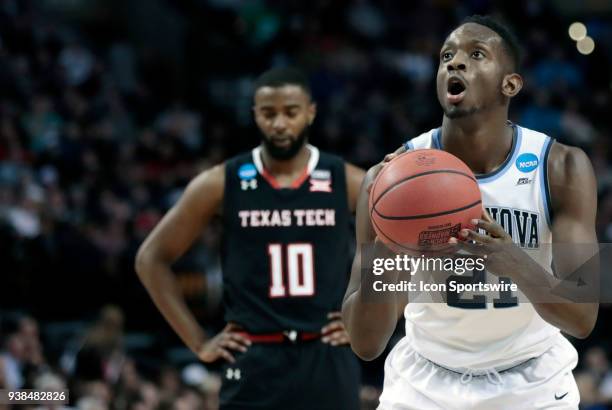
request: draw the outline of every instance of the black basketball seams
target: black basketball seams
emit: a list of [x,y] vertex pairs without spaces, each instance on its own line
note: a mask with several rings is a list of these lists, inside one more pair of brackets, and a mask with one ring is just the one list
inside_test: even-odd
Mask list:
[[390,220],[408,220],[429,218],[441,216],[454,213],[463,211],[471,208],[475,206],[480,205],[482,201],[479,200],[471,204],[458,208],[451,210],[430,214],[425,214],[409,216],[387,216],[382,214],[376,210],[375,205],[373,208],[373,212],[375,212],[380,218]]
[[373,215],[370,215],[370,218],[373,224],[377,229],[379,233],[383,235],[387,240],[403,249],[410,251],[423,251],[419,249],[414,249],[407,247],[404,245],[397,242],[391,238],[386,234],[384,232],[378,225],[375,220],[371,217]]
[[[394,184],[383,191],[373,203],[373,208],[376,208],[376,205],[384,195],[398,187],[404,183],[415,178],[435,174],[444,173],[448,173],[460,175],[465,177],[471,180],[477,184],[476,179],[471,175],[467,174],[463,172],[450,169],[444,170],[436,170],[428,171],[410,176],[402,179],[398,181]],[[372,190],[376,187],[373,185]]]
[[390,242],[399,247],[403,250],[413,252],[417,252],[417,253],[433,255],[437,256],[440,252],[444,252],[449,250],[452,248],[449,246],[442,248],[437,247],[432,249],[424,248],[412,248],[398,242],[389,237],[379,226],[374,219],[371,218],[372,223],[378,230],[377,235],[379,232],[383,236]]

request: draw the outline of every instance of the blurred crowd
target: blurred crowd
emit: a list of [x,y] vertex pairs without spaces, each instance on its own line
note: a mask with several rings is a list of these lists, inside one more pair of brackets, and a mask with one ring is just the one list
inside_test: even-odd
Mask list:
[[[311,131],[311,142],[366,168],[406,140],[440,124],[440,113],[434,86],[439,47],[445,35],[463,18],[474,13],[497,13],[511,22],[527,52],[523,69],[526,87],[512,105],[512,120],[584,149],[594,164],[599,184],[598,236],[603,243],[612,240],[612,169],[610,145],[612,22],[598,15],[582,15],[597,46],[592,56],[580,56],[566,33],[572,19],[558,12],[552,1],[424,0],[410,2],[354,0],[276,1],[242,0],[38,2],[30,0],[0,1],[0,251],[2,278],[0,297],[1,340],[0,386],[69,386],[81,408],[166,408],[163,403],[213,400],[216,378],[203,367],[181,368],[188,363],[177,353],[172,364],[151,363],[146,354],[134,356],[122,342],[122,331],[156,333],[155,352],[166,351],[180,344],[152,305],[133,272],[133,256],[140,243],[197,172],[259,142],[250,112],[253,78],[272,65],[296,64],[308,71],[319,113]],[[212,332],[222,324],[219,302],[218,224],[214,224],[175,269],[183,273],[191,304]],[[582,352],[579,379],[586,409],[603,409],[612,396],[612,375],[609,369],[610,333],[600,324],[588,343],[578,345]],[[74,320],[85,322],[69,333],[74,343],[65,351],[65,339],[50,336],[60,323]],[[364,401],[375,401],[376,391],[364,389]],[[610,318],[609,307],[601,309],[600,323]],[[109,302],[121,307],[104,309],[97,320],[98,311]]]
[[[40,335],[38,322],[32,317],[21,315],[11,315],[3,321],[4,346],[0,355],[0,389],[34,389],[42,391],[68,391],[66,405],[58,405],[54,408],[75,408],[81,410],[125,409],[130,410],[180,410],[213,409],[218,407],[219,376],[209,372],[201,364],[191,364],[182,368],[169,364],[163,365],[150,374],[143,373],[128,354],[124,340],[123,313],[117,306],[105,306],[96,321],[73,335],[73,339],[64,340],[58,361],[54,363],[50,359],[51,353],[45,351]],[[26,410],[38,408],[34,406],[19,407]],[[9,408],[0,404],[2,410]]]

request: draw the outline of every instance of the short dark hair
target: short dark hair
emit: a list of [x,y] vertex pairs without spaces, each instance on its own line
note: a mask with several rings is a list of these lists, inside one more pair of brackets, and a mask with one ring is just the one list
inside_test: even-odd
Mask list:
[[300,69],[293,67],[278,67],[267,70],[259,76],[255,82],[255,92],[262,87],[281,87],[287,85],[295,85],[300,87],[310,96],[312,95],[310,85],[306,74]]
[[473,15],[464,19],[460,25],[461,26],[470,23],[475,23],[487,27],[499,35],[502,40],[505,50],[513,62],[515,71],[520,71],[523,57],[523,50],[515,34],[508,24],[489,15]]

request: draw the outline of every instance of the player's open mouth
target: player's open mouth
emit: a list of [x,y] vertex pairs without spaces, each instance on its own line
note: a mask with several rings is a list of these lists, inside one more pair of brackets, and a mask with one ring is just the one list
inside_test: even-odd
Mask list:
[[448,80],[447,97],[448,101],[452,104],[456,104],[460,103],[463,99],[465,95],[466,91],[466,86],[464,82],[458,77],[453,77]]

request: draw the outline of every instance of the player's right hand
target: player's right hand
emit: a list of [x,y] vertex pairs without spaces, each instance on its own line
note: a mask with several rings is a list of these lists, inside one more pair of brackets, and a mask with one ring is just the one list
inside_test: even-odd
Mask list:
[[231,351],[238,351],[244,353],[251,344],[251,341],[242,335],[237,333],[240,329],[237,325],[230,323],[218,334],[206,342],[204,344],[196,353],[199,359],[206,363],[210,363],[222,358],[233,364],[236,361]]
[[375,178],[384,166],[399,155],[397,152],[387,154],[381,162],[374,167],[376,170],[374,176],[374,178],[369,183],[367,187],[366,186],[366,190],[369,194],[371,191],[373,184]]
[[386,155],[385,156],[383,160],[382,163],[385,164],[389,162],[398,156],[398,154],[394,152],[395,153],[391,153]]

